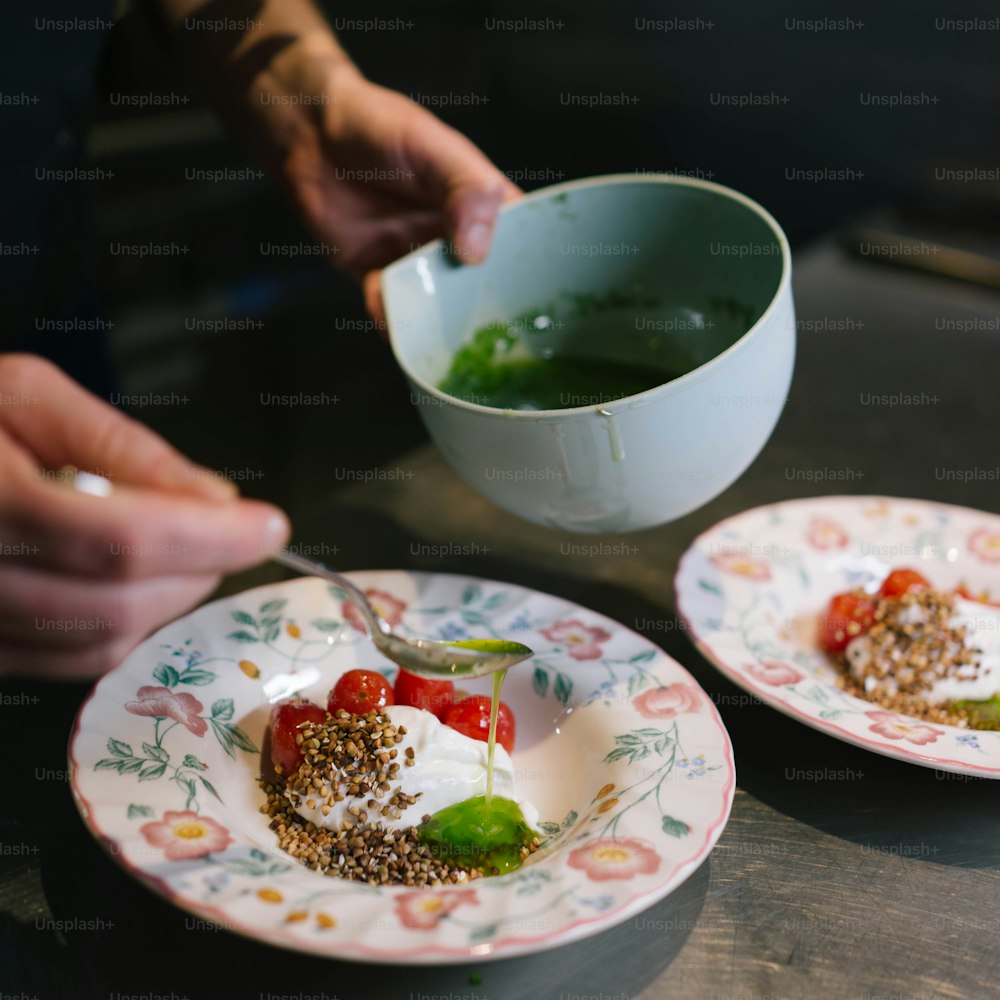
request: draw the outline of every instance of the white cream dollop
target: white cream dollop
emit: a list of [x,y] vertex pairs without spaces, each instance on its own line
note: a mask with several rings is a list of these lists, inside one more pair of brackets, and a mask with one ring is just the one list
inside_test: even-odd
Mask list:
[[[389,706],[384,712],[395,726],[404,726],[408,732],[395,743],[400,768],[391,790],[401,789],[405,794],[418,796],[415,803],[403,808],[398,819],[378,814],[366,805],[368,797],[347,797],[333,805],[328,815],[323,816],[321,800],[311,809],[303,798],[297,804],[287,791],[298,815],[320,827],[335,829],[348,817],[348,807],[358,806],[367,812],[369,822],[380,821],[386,829],[399,829],[419,825],[423,817],[469,798],[486,794],[488,743],[471,738],[442,723],[436,716],[425,710],[408,706]],[[528,826],[538,829],[538,811],[531,803],[517,798],[514,783],[514,765],[506,749],[497,743],[495,750],[492,794],[516,801]],[[405,766],[407,748],[412,748],[414,756],[413,766]],[[388,802],[391,792],[380,802]]]
[[[927,702],[937,704],[957,700],[986,700],[1000,693],[1000,609],[979,602],[955,598],[955,613],[950,620],[952,625],[964,627],[966,634],[964,646],[977,651],[975,663],[956,667],[949,676],[936,680],[922,696]],[[891,674],[881,678],[865,676],[865,670],[871,661],[872,651],[870,638],[865,634],[854,638],[846,648],[845,653],[851,674],[862,683],[868,693],[878,691],[891,695],[897,693],[898,688]],[[919,620],[921,609],[916,605],[907,610],[907,615],[915,621]]]

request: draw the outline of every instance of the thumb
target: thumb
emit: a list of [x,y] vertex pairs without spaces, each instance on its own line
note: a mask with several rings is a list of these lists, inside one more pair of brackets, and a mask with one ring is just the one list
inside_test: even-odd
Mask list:
[[487,257],[496,222],[496,216],[503,199],[502,185],[498,182],[486,187],[467,185],[459,188],[451,196],[446,204],[446,211],[449,221],[449,233],[456,256],[464,263],[473,264],[482,262]]
[[449,196],[445,205],[449,233],[456,255],[461,262],[471,264],[480,263],[486,258],[492,240],[499,208],[502,204],[519,196],[521,192],[499,173],[490,171],[494,175],[488,179],[477,177],[460,183]]
[[421,126],[410,132],[410,156],[438,207],[443,208],[447,235],[459,260],[471,264],[482,262],[488,253],[500,205],[519,197],[522,193],[491,161],[477,146],[461,133],[420,109],[421,114],[413,120]]

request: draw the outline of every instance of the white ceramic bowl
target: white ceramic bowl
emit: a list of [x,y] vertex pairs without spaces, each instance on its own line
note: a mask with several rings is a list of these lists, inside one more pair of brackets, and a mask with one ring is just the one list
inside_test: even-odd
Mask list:
[[[534,522],[577,532],[630,531],[674,520],[708,502],[740,476],[765,444],[784,406],[794,361],[795,331],[788,241],[774,219],[754,201],[720,185],[682,177],[617,175],[570,182],[537,191],[502,210],[489,259],[479,267],[456,266],[441,240],[427,245],[387,267],[382,280],[391,343],[428,431],[450,464],[474,489],[504,508]],[[593,357],[624,361],[640,359],[646,339],[658,336],[687,372],[658,387],[604,404],[531,411],[498,409],[459,399],[438,390],[456,351],[483,325],[539,314],[568,319],[588,311],[594,338],[584,349]]]

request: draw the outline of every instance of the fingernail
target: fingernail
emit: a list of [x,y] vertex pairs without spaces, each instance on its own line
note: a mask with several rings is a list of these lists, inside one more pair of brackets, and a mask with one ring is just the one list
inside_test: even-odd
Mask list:
[[278,512],[270,516],[266,522],[263,544],[265,554],[270,554],[276,552],[284,546],[290,537],[291,530],[289,521],[283,513]]
[[460,236],[457,248],[459,258],[468,263],[478,263],[486,258],[492,232],[491,227],[484,222],[474,222],[464,229]]

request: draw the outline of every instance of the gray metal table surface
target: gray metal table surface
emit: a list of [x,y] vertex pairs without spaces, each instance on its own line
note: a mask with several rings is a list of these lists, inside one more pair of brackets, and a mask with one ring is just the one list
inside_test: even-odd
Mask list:
[[[548,952],[494,962],[440,967],[373,967],[282,953],[200,924],[131,881],[89,838],[67,790],[63,738],[86,689],[6,679],[0,687],[8,798],[0,823],[0,988],[5,996],[126,999],[132,997],[352,1000],[357,997],[468,1000],[661,1000],[773,1000],[804,997],[898,1000],[989,997],[1000,994],[1000,963],[995,946],[1000,925],[1000,809],[995,785],[894,761],[832,739],[755,702],[700,658],[673,612],[672,577],[679,558],[694,536],[724,517],[762,503],[802,496],[849,493],[922,497],[1000,512],[997,383],[1000,366],[1000,294],[852,260],[826,242],[797,255],[794,281],[799,329],[796,373],[787,406],[773,437],[747,473],[718,499],[678,522],[628,536],[570,536],[523,523],[470,492],[428,443],[395,460],[406,476],[332,488],[300,522],[299,541],[336,543],[338,568],[405,567],[504,579],[562,595],[641,631],[687,667],[717,704],[734,742],[738,784],[730,821],[711,856],[680,888],[645,912],[596,936]],[[229,582],[230,591],[278,577],[260,571]]]

